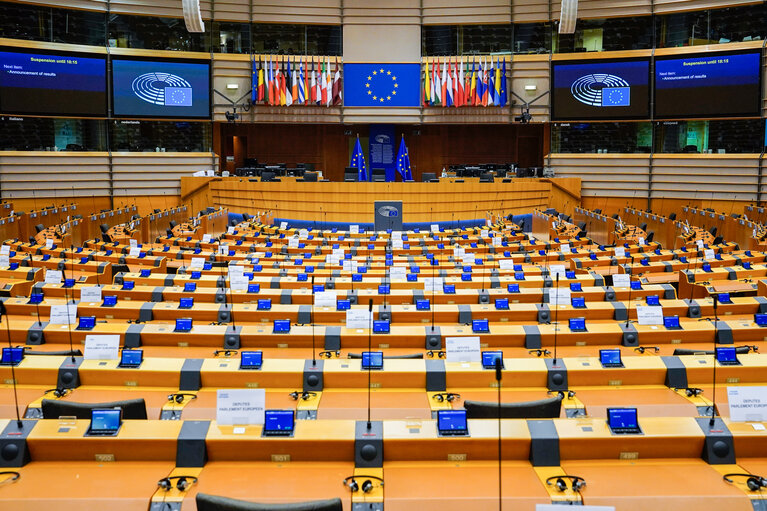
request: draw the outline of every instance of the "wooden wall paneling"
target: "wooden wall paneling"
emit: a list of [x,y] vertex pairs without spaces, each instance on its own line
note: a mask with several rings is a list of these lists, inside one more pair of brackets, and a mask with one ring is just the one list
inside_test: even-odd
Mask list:
[[180,177],[189,176],[198,171],[218,168],[212,164],[211,153],[113,153],[113,185],[115,197],[133,196],[137,197],[141,196],[178,197],[180,193]]
[[696,10],[721,8],[731,6],[759,3],[752,0],[654,0],[654,10],[656,14],[662,14],[674,12],[679,12]]
[[78,9],[94,11],[106,11],[107,1],[105,0],[46,0],[46,2],[22,0],[15,0],[19,3],[27,3],[37,5],[44,5],[69,9]]
[[582,196],[602,196],[609,195],[627,197],[647,197],[649,181],[649,155],[639,154],[551,154],[551,166],[557,177],[580,177],[582,181]]
[[652,197],[694,198],[717,200],[736,200],[755,201],[758,187],[758,175],[759,155],[754,154],[706,155],[655,155],[653,159],[653,176]]
[[[252,67],[250,55],[218,54],[214,54],[211,69],[213,84],[213,88],[223,94],[232,101],[236,101],[246,94],[251,89]],[[232,105],[217,94],[212,92],[212,111],[214,120],[226,121],[225,112],[232,111]],[[252,121],[253,112],[245,112],[238,108],[238,112],[242,115],[242,122]],[[227,84],[231,83],[238,84],[238,89],[227,89]],[[249,96],[243,101],[250,100]]]
[[444,0],[424,0],[422,4],[424,25],[476,24],[510,23],[511,17],[511,3],[507,0],[484,0],[476,2],[452,2]]
[[0,186],[3,198],[14,200],[24,198],[50,198],[89,195],[103,196],[109,194],[109,179],[108,154],[101,152],[71,152],[27,151],[22,152],[12,151],[1,151],[0,156]]
[[340,24],[342,20],[341,10],[342,0],[252,0],[253,22],[275,23],[322,24]]
[[[652,0],[581,0],[578,3],[578,10],[577,15],[578,19],[597,18],[606,18],[624,16],[640,16],[652,14]],[[560,20],[561,0],[552,0],[552,18],[556,20]]]
[[512,0],[511,5],[513,22],[518,23],[526,23],[544,21],[548,21],[550,17],[549,14],[549,4],[540,0]]
[[[511,76],[509,90],[514,92],[528,102],[545,93],[550,87],[550,67],[548,55],[534,55],[530,56],[514,55],[513,66],[509,71]],[[548,121],[550,117],[550,95],[547,95],[530,105],[530,112],[535,123]],[[521,114],[523,103],[509,92],[509,100],[513,116],[517,116]],[[535,85],[537,90],[531,91],[525,90],[525,85]]]
[[225,21],[250,22],[250,2],[245,0],[216,0],[212,2],[214,19],[218,21]]

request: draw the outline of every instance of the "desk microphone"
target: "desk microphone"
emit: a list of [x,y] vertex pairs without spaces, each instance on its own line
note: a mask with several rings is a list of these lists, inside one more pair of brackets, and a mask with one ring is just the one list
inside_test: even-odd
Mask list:
[[[349,259],[350,263],[349,265],[351,278],[350,277],[351,283],[351,294],[353,295],[354,291],[353,266],[351,263],[353,259]],[[350,240],[348,244],[350,255],[352,254],[352,249],[351,242]],[[342,269],[343,267],[343,261],[342,263]]]
[[713,371],[712,400],[712,410],[709,424],[712,428],[715,424],[716,414],[716,368],[717,364],[716,355],[716,349],[718,330],[718,315],[717,311],[718,299],[718,294],[712,294],[714,315],[714,338],[713,342],[714,346]]
[[633,270],[633,255],[629,255],[631,268],[630,266],[629,271],[630,269],[629,276],[629,289],[626,307],[627,318],[625,327],[628,328],[630,323],[630,316],[631,294],[632,289],[631,284],[631,277]]
[[[368,387],[367,391],[368,395],[367,410],[367,429],[370,430],[372,429],[371,417],[371,370],[372,364],[368,362]],[[369,357],[372,350],[372,320],[373,300],[372,297],[369,301],[369,319],[368,342],[368,349]]]
[[[17,383],[15,375],[15,368],[14,364],[10,364],[13,388],[17,427],[20,431],[23,427],[23,423],[20,417],[17,390]],[[11,335],[7,310],[3,302],[0,302],[0,312],[5,318],[6,331],[8,343],[8,347],[12,349],[11,339]]]
[[313,273],[311,280],[312,290],[312,299],[310,316],[312,331],[312,365],[316,367],[316,360],[315,331],[314,310],[315,292],[314,287],[315,277]]
[[71,357],[71,361],[73,364],[76,363],[74,352],[73,344],[71,323],[70,308],[71,305],[74,305],[74,296],[72,300],[72,304],[69,303],[69,297],[68,288],[64,284],[65,298],[65,304],[67,320],[68,332],[70,349]]
[[553,366],[557,366],[557,343],[558,321],[559,300],[558,289],[560,272],[557,272],[556,277],[556,289],[555,294],[556,302],[554,314],[555,314],[554,321],[554,343],[553,362]]
[[497,357],[495,360],[495,377],[497,384],[497,408],[498,442],[498,499],[499,511],[502,509],[502,455],[501,410],[501,390],[502,368],[502,357]]

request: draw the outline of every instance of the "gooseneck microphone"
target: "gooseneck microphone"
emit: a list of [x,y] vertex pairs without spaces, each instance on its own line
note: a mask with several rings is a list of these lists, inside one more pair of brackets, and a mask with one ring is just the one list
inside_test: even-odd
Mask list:
[[369,301],[369,319],[368,342],[368,387],[367,392],[368,396],[367,403],[367,428],[368,430],[372,429],[371,416],[371,371],[372,365],[370,360],[372,347],[372,319],[373,301],[372,297]]
[[495,377],[497,384],[497,414],[498,436],[498,443],[497,447],[498,451],[498,501],[499,511],[502,511],[502,451],[501,408],[501,390],[502,368],[502,357],[498,356],[495,360]]

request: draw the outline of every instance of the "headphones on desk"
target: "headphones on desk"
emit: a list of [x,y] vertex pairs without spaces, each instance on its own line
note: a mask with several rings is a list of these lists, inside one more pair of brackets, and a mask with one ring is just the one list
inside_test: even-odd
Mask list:
[[433,399],[434,399],[438,402],[442,402],[444,401],[451,402],[456,399],[460,399],[461,395],[457,393],[445,392],[441,392],[433,395]]
[[358,492],[361,489],[356,479],[365,479],[362,484],[361,488],[364,493],[370,493],[374,488],[373,480],[379,481],[379,486],[383,487],[384,483],[383,479],[376,476],[366,475],[357,475],[346,477],[343,481],[343,485],[349,488],[352,493]]
[[330,359],[335,357],[336,358],[340,358],[340,350],[327,350],[323,351],[320,351],[319,354],[320,358],[325,358]]
[[674,388],[675,392],[676,391],[684,390],[687,397],[696,397],[702,394],[703,393],[703,389],[694,387],[689,387],[687,388]]
[[428,358],[432,358],[436,357],[442,359],[446,357],[446,354],[444,350],[434,351],[436,350],[427,350],[426,354]]
[[551,395],[555,393],[561,399],[565,399],[566,396],[568,399],[572,399],[576,395],[575,391],[571,390],[563,391],[564,390],[554,391],[549,390],[548,392],[547,390],[547,395]]
[[538,357],[544,357],[549,355],[552,353],[547,349],[531,349],[533,350],[528,350],[528,354],[537,356]]
[[546,479],[546,485],[552,485],[552,481],[555,481],[555,485],[560,492],[566,491],[567,487],[566,479],[571,479],[571,490],[579,493],[586,486],[586,482],[584,478],[578,476],[564,475],[560,475],[552,476]]
[[191,485],[197,483],[198,479],[197,477],[185,475],[180,475],[178,476],[171,476],[160,479],[157,483],[159,487],[165,491],[169,491],[173,487],[172,480],[177,479],[176,487],[179,491],[183,492],[187,490]]
[[17,481],[20,477],[20,473],[16,471],[0,471],[0,476],[12,476],[10,477],[4,478],[0,483],[1,484],[3,484]]
[[634,351],[639,352],[637,353],[644,354],[646,350],[647,351],[649,352],[651,350],[656,353],[660,352],[660,348],[657,346],[651,346],[643,347],[645,346],[634,347]]
[[56,388],[52,389],[44,390],[44,394],[47,394],[52,393],[54,397],[59,398],[61,398],[65,396],[69,393],[70,393],[72,389],[68,388]]
[[732,477],[747,477],[746,484],[750,491],[759,491],[763,488],[767,487],[767,479],[753,474],[741,473],[728,473],[723,476],[724,480],[730,483],[733,483]]
[[168,402],[173,402],[174,401],[179,404],[183,402],[185,397],[189,396],[191,400],[197,399],[197,395],[190,393],[173,393],[168,395]]
[[317,395],[317,393],[312,391],[294,391],[289,394],[289,396],[294,400],[298,400],[299,398],[305,401]]

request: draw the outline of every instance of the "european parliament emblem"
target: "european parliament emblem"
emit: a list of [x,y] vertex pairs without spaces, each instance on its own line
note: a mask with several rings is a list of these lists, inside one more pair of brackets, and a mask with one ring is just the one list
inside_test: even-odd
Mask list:
[[134,79],[131,86],[134,94],[139,98],[149,103],[162,106],[192,106],[192,88],[190,83],[182,77],[167,73],[154,72],[142,74]]
[[614,87],[610,88],[604,88],[602,91],[602,106],[630,106],[630,87]]
[[379,107],[418,107],[420,103],[420,87],[421,69],[419,64],[368,63],[370,64],[344,64],[344,106]]
[[592,73],[581,77],[574,81],[571,87],[571,93],[576,100],[586,105],[598,107],[630,106],[630,84],[624,79],[618,76],[604,73]]

